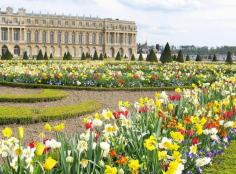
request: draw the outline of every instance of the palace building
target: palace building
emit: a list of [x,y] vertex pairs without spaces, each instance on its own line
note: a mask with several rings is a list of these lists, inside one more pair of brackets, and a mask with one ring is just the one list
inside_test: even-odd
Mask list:
[[26,13],[25,9],[21,8],[15,13],[11,7],[9,7],[4,11],[0,10],[0,55],[8,49],[12,53],[14,57],[22,57],[25,51],[32,57],[36,56],[41,49],[44,54],[46,51],[49,56],[52,52],[53,57],[62,57],[64,53],[69,51],[73,57],[81,57],[82,53],[93,55],[96,49],[98,54],[103,53],[110,57],[115,57],[118,52],[119,51],[122,56],[132,57],[130,56],[137,53],[137,43],[136,45],[137,28],[135,22],[119,20],[118,19],[114,20],[109,18],[104,19],[88,17],[69,16],[59,15]]

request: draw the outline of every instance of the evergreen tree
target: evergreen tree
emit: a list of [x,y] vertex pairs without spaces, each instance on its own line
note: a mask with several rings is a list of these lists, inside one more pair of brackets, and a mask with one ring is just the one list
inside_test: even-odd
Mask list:
[[135,61],[136,60],[134,54],[132,54],[131,59],[131,61]]
[[190,57],[187,53],[186,60],[186,61],[190,61]]
[[43,60],[44,58],[43,53],[42,55],[42,50],[40,49],[36,59],[39,60]]
[[48,60],[47,52],[45,52],[44,56],[44,60]]
[[216,55],[214,54],[212,61],[216,62],[217,60],[218,62]]
[[212,56],[211,54],[208,56],[208,60],[212,60]]
[[67,54],[66,58],[67,56],[67,60],[72,60],[72,56],[68,50]]
[[99,60],[99,59],[96,49],[93,56],[93,60]]
[[141,52],[139,55],[139,60],[138,58],[139,61],[143,61],[143,56]]
[[100,52],[99,60],[104,60],[103,54],[101,53]]
[[183,63],[184,62],[184,58],[182,50],[180,50],[177,57],[176,61],[179,62]]
[[23,55],[23,59],[26,60],[30,59],[29,58],[26,51],[25,51]]
[[202,57],[198,54],[197,53],[196,61],[202,61]]
[[68,60],[67,55],[67,53],[65,51],[63,58],[63,60]]
[[107,58],[107,54],[105,52],[104,56],[105,60]]
[[50,57],[50,59],[53,59],[53,56],[51,52]]
[[173,61],[177,61],[177,56],[175,55],[173,55],[173,59],[172,57]]
[[147,61],[153,62],[157,62],[157,57],[153,49],[151,49],[149,54],[147,58]]
[[161,56],[161,59],[160,59],[162,63],[166,63],[174,61],[172,60],[171,51],[169,44],[170,43],[167,43]]
[[232,56],[231,57],[231,53],[232,52],[228,51],[226,61],[226,63],[231,64],[233,63]]
[[83,51],[81,58],[81,60],[86,60],[86,57]]
[[13,56],[9,50],[8,51],[8,47],[6,51],[2,53],[1,59],[4,60],[10,60],[14,57]]
[[119,50],[116,56],[115,60],[120,61],[121,60],[121,56]]

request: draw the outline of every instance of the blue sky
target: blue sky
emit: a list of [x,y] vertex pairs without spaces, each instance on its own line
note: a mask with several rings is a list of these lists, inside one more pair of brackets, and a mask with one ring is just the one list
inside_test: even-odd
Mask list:
[[0,6],[4,11],[7,6],[11,6],[16,10],[21,7],[25,7],[29,13],[33,11],[36,13],[42,12],[43,13],[52,13],[72,15],[89,16],[107,18],[118,18],[120,19],[136,21],[138,28],[138,41],[142,43],[146,41],[150,44],[156,44],[154,43],[164,44],[168,41],[173,45],[182,45],[191,44],[199,46],[211,46],[232,45],[236,46],[236,0],[0,0]]

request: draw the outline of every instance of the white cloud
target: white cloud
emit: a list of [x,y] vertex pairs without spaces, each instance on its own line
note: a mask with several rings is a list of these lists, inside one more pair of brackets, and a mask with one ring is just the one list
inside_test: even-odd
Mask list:
[[79,15],[94,16],[94,17],[98,16],[104,18],[118,18],[128,20],[136,21],[138,28],[138,41],[143,42],[147,40],[150,43],[159,43],[163,44],[168,41],[172,44],[180,45],[185,44],[208,45],[212,46],[219,45],[236,45],[236,38],[235,34],[236,24],[236,0],[85,0],[55,0],[51,1],[47,0],[0,0],[0,7],[5,8],[8,6],[14,7],[15,11],[17,8],[24,7],[29,12],[33,11],[39,13],[40,11],[44,13],[50,12],[50,13]]

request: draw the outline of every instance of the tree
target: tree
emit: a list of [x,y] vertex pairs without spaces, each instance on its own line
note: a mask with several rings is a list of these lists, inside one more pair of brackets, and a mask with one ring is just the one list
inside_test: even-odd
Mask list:
[[50,57],[50,59],[53,59],[53,56],[51,52]]
[[141,52],[139,55],[139,60],[138,58],[139,61],[143,61],[143,56]]
[[132,54],[131,59],[131,61],[135,61],[136,60],[134,54]]
[[104,56],[105,60],[107,58],[107,54],[105,52]]
[[44,60],[48,60],[47,52],[45,52],[44,56]]
[[146,60],[152,62],[157,62],[157,58],[155,53],[153,49],[151,49],[149,55],[148,55]]
[[208,56],[208,60],[212,60],[212,56],[211,54]]
[[39,60],[43,60],[44,58],[43,53],[42,55],[42,50],[40,49],[36,59]]
[[197,61],[202,61],[202,57],[198,54],[197,53],[196,60]]
[[29,58],[26,51],[23,53],[23,58],[24,60],[28,60]]
[[190,57],[187,53],[186,60],[186,61],[190,61]]
[[231,64],[233,63],[232,56],[231,57],[231,52],[229,50],[227,53],[226,63]]
[[99,60],[98,55],[96,49],[93,56],[93,60]]
[[162,51],[161,59],[160,59],[162,63],[166,63],[174,61],[172,59],[170,47],[168,41],[165,47],[163,53]]
[[67,56],[67,60],[72,60],[72,56],[68,50],[67,54],[66,58]]
[[177,56],[175,55],[173,55],[173,59],[172,57],[173,61],[177,61]]
[[103,54],[101,53],[100,52],[99,60],[104,60]]
[[81,60],[86,60],[86,57],[83,51],[81,58]]
[[180,50],[177,57],[176,61],[179,62],[183,63],[184,62],[184,58],[182,50]]
[[218,62],[216,55],[214,54],[212,61],[216,62],[217,60]]
[[8,51],[8,47],[5,52],[2,53],[1,59],[4,60],[10,60],[14,57],[13,56],[9,50]]
[[68,60],[67,55],[67,53],[65,51],[63,58],[63,60]]
[[117,61],[121,60],[121,56],[119,50],[116,56],[115,60],[119,60]]

